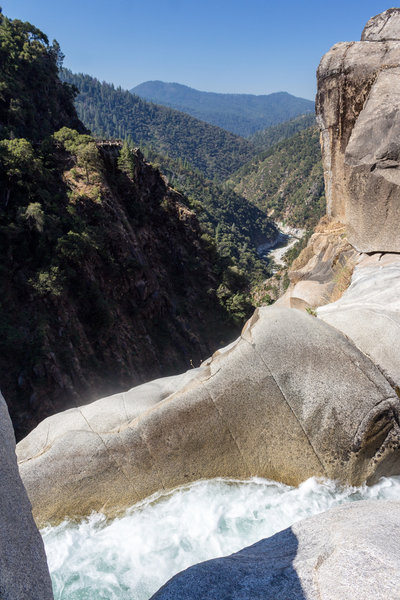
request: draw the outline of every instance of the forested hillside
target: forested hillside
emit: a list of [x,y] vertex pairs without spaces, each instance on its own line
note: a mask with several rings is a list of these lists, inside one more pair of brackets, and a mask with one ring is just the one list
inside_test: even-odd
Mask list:
[[315,113],[308,113],[297,117],[274,126],[269,127],[250,136],[249,139],[260,151],[266,150],[281,141],[289,138],[301,131],[315,125]]
[[228,182],[237,193],[242,195],[254,203],[276,221],[284,221],[289,225],[308,229],[314,227],[325,211],[325,202],[323,173],[318,128],[314,126],[299,132],[293,136],[280,142],[264,152],[236,172]]
[[266,263],[259,258],[256,249],[259,244],[273,241],[277,234],[276,228],[265,212],[261,210],[254,204],[225,185],[217,184],[208,180],[199,172],[192,169],[182,161],[178,161],[164,157],[147,149],[145,155],[168,179],[169,184],[187,197],[188,204],[195,212],[207,237],[215,242],[218,253],[221,257],[228,258],[242,271],[242,277],[247,278],[250,283],[254,283],[267,276],[269,272]]
[[29,23],[18,20],[10,20],[3,15],[0,7],[0,137],[26,137],[35,141],[42,139],[64,125],[84,131],[82,124],[78,119],[73,103],[74,93],[70,86],[62,83],[57,76],[58,67],[63,59],[57,41],[50,45],[46,35]]
[[255,132],[288,120],[304,113],[310,112],[314,113],[314,105],[312,101],[296,97],[284,92],[279,92],[266,95],[240,94],[229,94],[201,91],[176,83],[167,83],[160,81],[149,81],[132,88],[131,92],[147,100],[182,111],[207,122],[242,136],[247,137]]
[[74,74],[64,68],[60,73],[63,80],[77,87],[80,92],[76,99],[76,106],[79,116],[92,133],[100,137],[126,139],[133,145],[147,145],[160,154],[187,161],[209,178],[223,180],[251,158],[256,151],[250,142],[224,130],[194,118],[187,114],[166,107],[155,105],[110,84],[102,83],[88,75]]

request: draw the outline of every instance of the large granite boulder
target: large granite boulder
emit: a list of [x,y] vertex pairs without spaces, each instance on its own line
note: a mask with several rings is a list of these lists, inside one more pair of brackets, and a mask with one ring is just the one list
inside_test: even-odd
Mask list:
[[15,439],[6,404],[0,393],[0,596],[1,600],[49,600],[53,599],[52,587],[47,565],[43,542],[32,517],[31,506],[19,475],[15,451]]
[[363,41],[336,44],[322,59],[318,69],[317,119],[321,129],[321,134],[328,214],[348,226],[348,241],[360,252],[400,252],[400,237],[398,233],[400,221],[400,9],[391,9],[369,21],[363,33]]
[[385,377],[342,333],[308,314],[285,308],[270,307],[257,310],[236,342],[216,354],[199,369],[174,379],[161,380],[132,389],[128,392],[50,417],[19,443],[17,448],[21,475],[32,503],[36,520],[40,523],[89,514],[94,509],[112,515],[150,494],[195,480],[220,476],[241,478],[261,476],[295,485],[313,475],[329,477],[353,484],[375,480],[380,476],[400,473],[399,399]]
[[270,538],[265,539],[230,556],[198,564],[175,576],[153,596],[151,600],[223,600],[227,599],[244,600],[347,600],[365,600],[371,598],[378,600],[396,599],[400,597],[400,548],[398,542],[400,531],[400,501],[367,501],[344,505],[300,522]]
[[398,350],[400,346],[400,256],[396,254],[375,254],[371,256],[361,255],[352,276],[351,285],[338,301],[324,306],[317,310],[318,317],[346,334],[362,352],[369,356],[391,382],[393,386],[400,388],[400,354]]

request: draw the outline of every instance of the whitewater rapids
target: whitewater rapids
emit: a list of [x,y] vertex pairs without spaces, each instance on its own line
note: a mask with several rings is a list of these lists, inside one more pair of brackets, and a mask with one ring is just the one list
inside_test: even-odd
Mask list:
[[243,481],[220,479],[199,482],[179,488],[169,494],[157,494],[129,509],[123,517],[108,522],[102,514],[95,514],[79,523],[65,521],[57,527],[48,527],[42,530],[56,600],[146,600],[176,573],[198,562],[233,553],[263,538],[268,537],[302,519],[343,503],[365,499],[400,499],[400,477],[383,478],[373,487],[343,487],[331,481],[311,478],[296,488],[259,478]]

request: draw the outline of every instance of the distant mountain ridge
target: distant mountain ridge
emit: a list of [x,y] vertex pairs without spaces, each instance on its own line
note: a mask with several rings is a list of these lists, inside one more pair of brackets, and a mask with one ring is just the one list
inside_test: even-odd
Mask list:
[[185,112],[197,118],[225,129],[233,133],[246,137],[256,132],[289,120],[306,113],[314,112],[314,102],[306,99],[296,97],[286,92],[278,92],[266,95],[239,94],[208,92],[200,91],[178,83],[167,83],[160,81],[147,81],[129,90],[134,94],[146,100]]

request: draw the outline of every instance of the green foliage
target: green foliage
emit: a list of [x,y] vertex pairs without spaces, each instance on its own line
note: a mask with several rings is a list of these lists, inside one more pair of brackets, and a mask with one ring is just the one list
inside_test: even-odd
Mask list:
[[290,267],[293,262],[300,254],[302,250],[306,247],[311,236],[314,230],[308,230],[299,241],[295,244],[284,254],[283,259],[287,267]]
[[27,140],[23,138],[22,139],[0,140],[0,198],[6,206],[12,201],[14,208],[21,198],[26,206],[34,196],[33,191],[37,185],[43,178],[44,170],[41,158],[35,152],[31,143]]
[[254,310],[254,306],[251,302],[247,293],[235,293],[227,298],[225,303],[226,307],[229,312],[233,317],[238,324],[242,324],[247,319],[248,319]]
[[21,216],[27,221],[29,226],[37,231],[42,234],[44,225],[44,212],[39,202],[33,202],[28,205],[26,209],[22,211]]
[[91,136],[79,133],[64,126],[60,131],[56,132],[53,137],[58,142],[62,144],[65,149],[76,157],[77,165],[82,167],[84,169],[87,183],[90,183],[90,171],[101,171],[101,163],[95,140]]
[[314,111],[297,117],[274,126],[269,127],[261,131],[258,131],[249,137],[249,140],[261,151],[268,149],[281,141],[289,138],[293,136],[298,132],[313,126],[315,126],[315,116]]
[[[265,213],[245,198],[226,186],[207,180],[200,172],[193,169],[186,162],[161,156],[147,148],[144,152],[147,159],[160,169],[172,186],[186,196],[189,207],[196,212],[204,233],[203,238],[208,240],[207,244],[215,246],[215,262],[219,265],[220,273],[234,265],[243,275],[247,281],[247,289],[255,282],[268,276],[270,271],[267,264],[259,258],[256,249],[259,244],[273,240],[276,235],[276,228]],[[232,290],[238,291],[233,285]]]
[[4,140],[0,141],[0,181],[3,192],[3,200],[6,205],[10,201],[11,188],[17,189],[30,197],[30,189],[32,184],[41,172],[41,165],[39,160],[34,157],[33,149],[30,143],[24,139],[18,139],[14,140]]
[[291,226],[309,229],[315,226],[325,211],[325,202],[323,172],[319,139],[319,133],[316,127],[312,127],[299,132],[292,137],[284,140],[264,152],[237,171],[228,183],[237,192],[256,204],[276,221],[283,221]]
[[90,257],[94,250],[97,250],[97,245],[92,240],[88,232],[84,231],[80,232],[68,231],[68,233],[58,239],[56,249],[57,255],[66,259],[71,262],[79,264],[86,258],[90,258]]
[[125,140],[120,152],[117,163],[120,170],[125,173],[130,177],[133,178],[134,174],[134,158],[128,142]]
[[57,41],[50,44],[46,35],[31,24],[16,19],[12,20],[0,14],[0,138],[18,137],[36,141],[43,139],[64,124],[83,129],[77,117],[73,103],[75,92],[72,87],[61,82],[57,76],[58,69],[62,61],[62,55]]
[[5,175],[12,181],[21,185],[23,176],[28,172],[32,172],[32,167],[33,163],[37,168],[37,163],[31,143],[24,139],[14,139],[10,140],[4,140],[0,141],[0,158]]
[[60,296],[63,290],[62,279],[60,275],[59,268],[56,266],[52,266],[46,271],[39,271],[35,278],[30,279],[29,282],[32,286],[36,293],[40,296],[45,296],[49,295],[56,296]]
[[162,155],[188,162],[208,177],[223,180],[251,158],[254,154],[254,148],[248,141],[224,130],[194,118],[189,115],[172,109],[147,102],[120,88],[115,89],[113,85],[102,83],[88,75],[74,74],[63,68],[61,74],[63,80],[76,87],[80,93],[76,100],[77,112],[84,123],[96,136],[108,138],[117,138],[128,141],[131,145],[148,146]]

